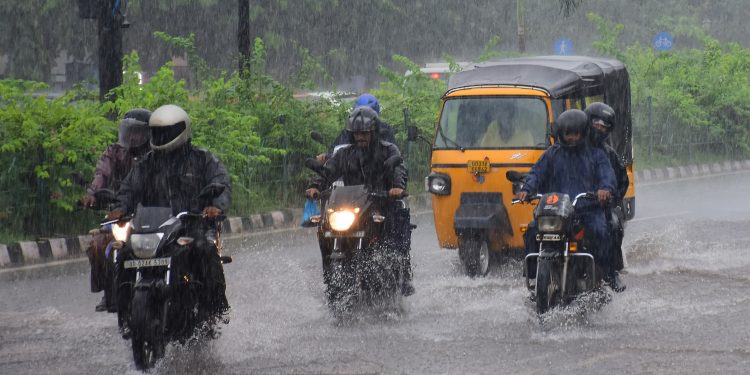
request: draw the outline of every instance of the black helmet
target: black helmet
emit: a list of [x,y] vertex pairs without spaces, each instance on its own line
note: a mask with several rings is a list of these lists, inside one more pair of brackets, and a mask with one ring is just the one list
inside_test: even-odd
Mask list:
[[352,111],[347,121],[346,130],[351,133],[356,132],[369,132],[375,130],[379,122],[379,118],[377,112],[368,106],[359,106]]
[[137,108],[126,112],[119,126],[118,139],[118,143],[123,146],[131,149],[135,149],[148,143],[150,139],[150,130],[148,126],[148,122],[151,112],[145,109]]
[[143,108],[134,108],[125,113],[123,119],[131,118],[146,123],[148,123],[151,115],[151,111]]
[[[577,109],[569,109],[560,114],[553,125],[557,131],[557,141],[565,147],[578,147],[583,144],[586,140],[590,126],[588,117],[585,112]],[[579,141],[573,144],[569,144],[565,141],[564,136],[567,133],[574,133],[576,132],[580,133],[581,137]]]
[[608,105],[600,102],[595,102],[590,104],[586,107],[584,112],[588,115],[591,121],[593,122],[595,118],[601,119],[604,122],[604,126],[611,130],[615,125],[615,113],[613,109]]

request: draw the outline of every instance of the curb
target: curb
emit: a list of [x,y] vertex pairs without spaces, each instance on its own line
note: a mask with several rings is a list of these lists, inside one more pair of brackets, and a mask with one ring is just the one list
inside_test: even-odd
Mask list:
[[636,171],[635,176],[635,181],[646,182],[654,182],[705,176],[729,172],[750,170],[750,160],[743,160],[741,161],[728,161],[697,165],[693,164],[684,166],[653,169]]
[[[85,250],[90,243],[92,236],[87,234],[72,237],[56,238],[45,238],[34,241],[23,241],[6,244],[0,244],[0,269],[4,269],[67,259],[85,257]],[[302,217],[302,209],[297,208],[293,209],[284,209],[258,214],[253,214],[247,217],[228,217],[223,224],[222,233],[226,235],[240,235],[295,227],[300,225]],[[426,193],[407,197],[409,206],[413,209],[425,208],[431,206],[431,196]]]
[[[29,265],[85,256],[85,251],[91,240],[91,235],[86,234],[73,237],[40,239],[35,241],[23,241],[6,244],[0,244],[0,269]],[[242,217],[229,217],[224,223],[223,234],[239,235],[295,227],[301,222],[302,210],[296,207],[295,209],[284,209]],[[704,176],[729,172],[750,170],[750,160],[727,161],[708,164],[661,168],[636,171],[635,180],[646,183]],[[412,195],[407,198],[410,207],[415,210],[431,207],[431,195],[427,193],[423,193],[416,195]]]

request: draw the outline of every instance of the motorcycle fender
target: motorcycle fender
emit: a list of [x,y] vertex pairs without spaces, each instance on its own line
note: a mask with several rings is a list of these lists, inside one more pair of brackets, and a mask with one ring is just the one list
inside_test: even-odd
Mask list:
[[504,235],[511,235],[513,234],[506,208],[503,202],[502,193],[462,193],[460,199],[460,204],[455,213],[454,220],[454,229],[459,233],[472,229],[488,229],[494,231],[498,231]]
[[539,254],[539,259],[548,260],[553,260],[558,258],[561,257],[561,253],[557,250],[553,249],[542,249],[540,253]]
[[166,285],[163,280],[159,279],[141,279],[135,284],[134,289],[137,291],[150,291],[155,297],[159,297],[163,296],[166,292]]

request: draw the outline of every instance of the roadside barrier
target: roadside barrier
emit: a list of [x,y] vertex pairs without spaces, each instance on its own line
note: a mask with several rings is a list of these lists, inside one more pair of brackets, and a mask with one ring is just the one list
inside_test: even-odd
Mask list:
[[[81,235],[73,237],[39,239],[35,241],[23,241],[6,244],[0,244],[0,269],[81,257],[85,256],[85,251],[91,240],[91,235]],[[302,209],[283,209],[264,213],[251,215],[247,217],[229,217],[223,224],[223,234],[231,236],[239,236],[246,234],[300,226]],[[708,164],[641,170],[636,171],[636,181],[645,183],[688,178],[750,170],[750,159],[741,161],[727,161]],[[409,204],[413,211],[429,208],[431,204],[431,196],[425,193],[408,196]]]

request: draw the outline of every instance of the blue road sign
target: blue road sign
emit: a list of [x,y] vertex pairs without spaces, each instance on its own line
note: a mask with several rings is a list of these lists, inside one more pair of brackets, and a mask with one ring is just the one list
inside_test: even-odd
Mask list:
[[667,32],[660,32],[654,37],[653,44],[654,49],[658,51],[668,51],[672,49],[673,42],[673,38],[671,34]]
[[574,50],[573,49],[573,41],[568,38],[563,37],[556,40],[554,44],[554,53],[557,55],[572,55]]

